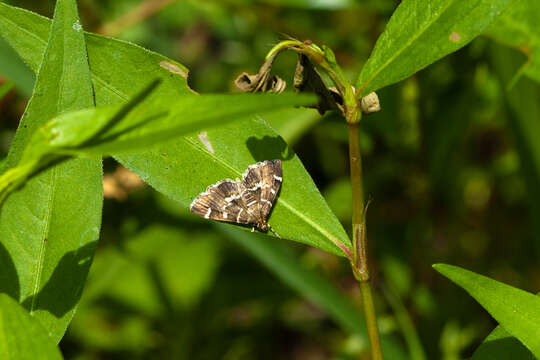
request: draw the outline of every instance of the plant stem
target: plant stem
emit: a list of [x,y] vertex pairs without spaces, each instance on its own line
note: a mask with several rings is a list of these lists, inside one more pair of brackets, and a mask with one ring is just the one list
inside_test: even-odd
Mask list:
[[364,203],[362,163],[359,140],[359,124],[356,120],[354,123],[348,122],[349,132],[349,143],[350,173],[352,190],[353,212],[352,220],[353,232],[353,258],[351,262],[354,275],[358,281],[362,295],[365,316],[371,347],[372,360],[382,360],[383,358],[372,295],[369,272],[367,254],[367,246],[365,214],[366,210]]
[[[363,299],[364,310],[371,347],[372,360],[383,360],[383,357],[372,294],[368,264],[366,229],[366,211],[367,207],[364,203],[362,163],[359,140],[359,126],[363,109],[368,113],[380,110],[377,96],[373,93],[375,99],[370,98],[365,110],[361,107],[362,97],[356,94],[354,88],[350,83],[337,62],[334,54],[330,48],[324,46],[321,48],[310,41],[301,42],[294,39],[290,39],[281,42],[272,48],[266,57],[267,61],[273,60],[278,53],[284,50],[289,49],[305,55],[311,62],[326,72],[335,85],[343,100],[342,113],[348,125],[349,131],[349,150],[353,208],[352,225],[353,229],[353,245],[352,254],[344,250],[351,263],[352,271],[359,284]],[[374,99],[378,109],[372,110]]]
[[369,281],[359,281],[360,290],[361,290],[368,333],[370,341],[371,348],[372,360],[383,360],[383,357],[378,328],[377,325],[376,314],[373,301],[371,287]]

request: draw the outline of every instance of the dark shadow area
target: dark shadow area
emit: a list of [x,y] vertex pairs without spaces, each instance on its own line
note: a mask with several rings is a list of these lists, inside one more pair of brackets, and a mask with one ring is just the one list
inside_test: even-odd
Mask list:
[[77,250],[66,253],[61,259],[49,280],[43,288],[38,294],[26,298],[23,302],[23,306],[29,310],[34,301],[33,310],[37,309],[46,310],[57,317],[61,317],[74,308],[81,296],[84,283],[86,279],[93,255],[97,246],[97,240],[81,247]]
[[265,136],[261,139],[252,136],[246,141],[246,145],[254,158],[257,162],[261,161],[278,159],[283,160],[289,160],[293,158],[294,154],[292,150],[288,147],[286,142],[279,136],[272,137],[270,136]]
[[489,341],[481,345],[470,359],[470,360],[481,359],[529,359],[534,360],[535,358],[531,352],[518,340],[514,337],[511,336],[500,339]]
[[5,293],[18,301],[20,296],[20,287],[19,283],[16,269],[14,264],[8,251],[0,241],[0,293]]

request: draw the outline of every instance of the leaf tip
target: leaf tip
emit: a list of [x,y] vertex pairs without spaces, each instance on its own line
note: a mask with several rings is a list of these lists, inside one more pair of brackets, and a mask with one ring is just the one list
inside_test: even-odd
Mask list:
[[450,265],[442,263],[435,263],[437,264],[433,264],[432,267],[434,269],[438,272],[442,274]]

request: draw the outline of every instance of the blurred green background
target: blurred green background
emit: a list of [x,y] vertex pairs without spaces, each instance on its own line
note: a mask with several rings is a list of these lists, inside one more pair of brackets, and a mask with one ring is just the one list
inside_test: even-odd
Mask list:
[[[540,231],[539,161],[529,140],[538,134],[538,84],[524,78],[513,82],[514,97],[506,95],[507,84],[526,58],[522,54],[495,41],[496,35],[480,37],[464,48],[402,82],[378,92],[383,111],[363,118],[362,139],[366,193],[372,200],[367,220],[380,329],[405,344],[396,316],[405,309],[416,328],[427,359],[458,359],[468,357],[496,324],[469,296],[431,269],[432,263],[443,262],[458,265],[534,293],[540,289]],[[219,227],[203,221],[141,183],[110,159],[105,161],[106,197],[101,238],[80,306],[60,347],[67,359],[350,359],[366,350],[366,340],[346,333],[330,316],[290,288]],[[190,87],[202,93],[236,91],[233,80],[243,71],[255,73],[270,48],[287,35],[330,46],[353,82],[399,0],[239,0],[199,1],[79,0],[80,14],[87,31],[106,33],[133,42],[177,60],[190,69]],[[321,117],[314,109],[295,109],[270,115],[266,120],[290,142],[346,230],[350,228],[351,209],[346,125],[335,113]],[[0,158],[4,157],[33,87],[33,75],[4,42],[0,40],[0,86],[10,91],[0,101]],[[302,266],[322,274],[361,309],[361,298],[346,260],[286,241],[286,247]],[[277,59],[273,70],[291,85],[296,55],[286,53]],[[53,0],[23,0],[6,2],[52,17]]]

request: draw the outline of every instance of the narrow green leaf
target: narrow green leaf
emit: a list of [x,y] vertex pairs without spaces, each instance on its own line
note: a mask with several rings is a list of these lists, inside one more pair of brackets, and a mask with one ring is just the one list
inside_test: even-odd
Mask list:
[[38,358],[44,360],[58,360],[62,359],[61,353],[56,345],[36,319],[29,315],[27,311],[13,299],[5,294],[0,294],[0,358],[4,360],[34,360]]
[[[304,167],[287,145],[265,122],[260,116],[253,116],[234,123],[183,138],[147,152],[116,157],[123,165],[132,170],[157,190],[187,206],[201,192],[208,186],[222,179],[239,177],[249,165],[261,160],[278,159],[283,160],[284,183],[270,220],[272,227],[284,238],[308,244],[342,256],[350,248],[350,242],[342,226],[330,210]],[[186,79],[188,70],[178,63],[132,44],[91,34],[86,34],[97,105],[118,104],[133,96],[136,89],[158,77],[163,77],[163,82],[154,96],[169,100],[190,94]],[[0,3],[0,33],[32,68],[35,54],[42,51],[42,34],[47,32],[47,19],[23,10]],[[219,109],[209,109],[210,113],[219,116]]]
[[[219,224],[215,226],[231,240],[245,249],[276,275],[285,283],[293,289],[322,309],[344,330],[350,333],[359,335],[368,343],[365,321],[359,309],[352,304],[349,299],[339,292],[331,283],[315,272],[304,268],[283,244],[256,234],[251,234]],[[382,341],[385,358],[397,360],[407,358],[403,350],[393,338],[388,336],[383,336]]]
[[519,154],[520,168],[526,184],[530,209],[530,220],[532,227],[532,233],[538,253],[540,254],[540,143],[536,137],[540,132],[540,124],[538,120],[540,116],[540,85],[526,77],[520,78],[508,89],[518,68],[522,66],[523,56],[513,49],[494,44],[491,50],[491,58],[496,72],[501,80],[503,87],[507,90],[504,95],[508,111],[510,128],[516,138],[516,148]]
[[394,313],[395,319],[407,346],[410,359],[413,360],[425,360],[426,356],[419,336],[413,321],[410,316],[407,308],[398,294],[388,287],[384,287],[383,291],[386,299]]
[[539,334],[540,324],[540,298],[532,294],[458,267],[444,264],[437,264],[432,266],[443,275],[464,289],[484,307],[499,323],[503,328],[522,342],[536,357],[540,357],[540,338]]
[[[9,295],[19,300],[32,316],[36,317],[56,343],[60,340],[73,314],[84,283],[99,234],[102,200],[101,161],[92,159],[77,159],[61,163],[35,177],[7,200],[2,209],[0,220],[0,242],[5,249],[4,256],[13,269],[4,278]],[[33,96],[24,114],[9,153],[6,163],[7,169],[17,164],[33,132],[52,117],[65,112],[94,106],[94,99],[83,33],[79,24],[75,0],[58,0],[49,43],[43,55],[43,62],[39,70]],[[0,29],[6,29],[3,22]]]
[[389,21],[384,32],[379,38],[370,57],[364,66],[357,82],[357,87],[363,95],[399,81],[411,75],[443,57],[463,47],[479,35],[503,12],[518,0],[404,0],[400,4]]
[[292,94],[234,94],[232,95],[215,95],[185,96],[173,101],[166,101],[143,102],[102,132],[95,135],[88,142],[80,137],[81,131],[76,131],[75,127],[79,128],[90,127],[94,124],[104,123],[124,112],[121,106],[110,106],[103,108],[89,109],[63,115],[54,119],[46,125],[46,133],[54,132],[54,138],[47,142],[56,152],[72,154],[101,156],[139,151],[144,151],[149,147],[161,144],[184,135],[235,121],[255,112],[261,112],[299,105],[308,105],[314,102],[316,98],[309,96],[299,96]]
[[527,61],[522,64],[519,73],[523,73],[540,83],[540,28],[538,25],[540,22],[540,2],[537,0],[521,0],[514,5],[487,29],[487,34],[503,44],[512,46],[522,51],[528,57]]

